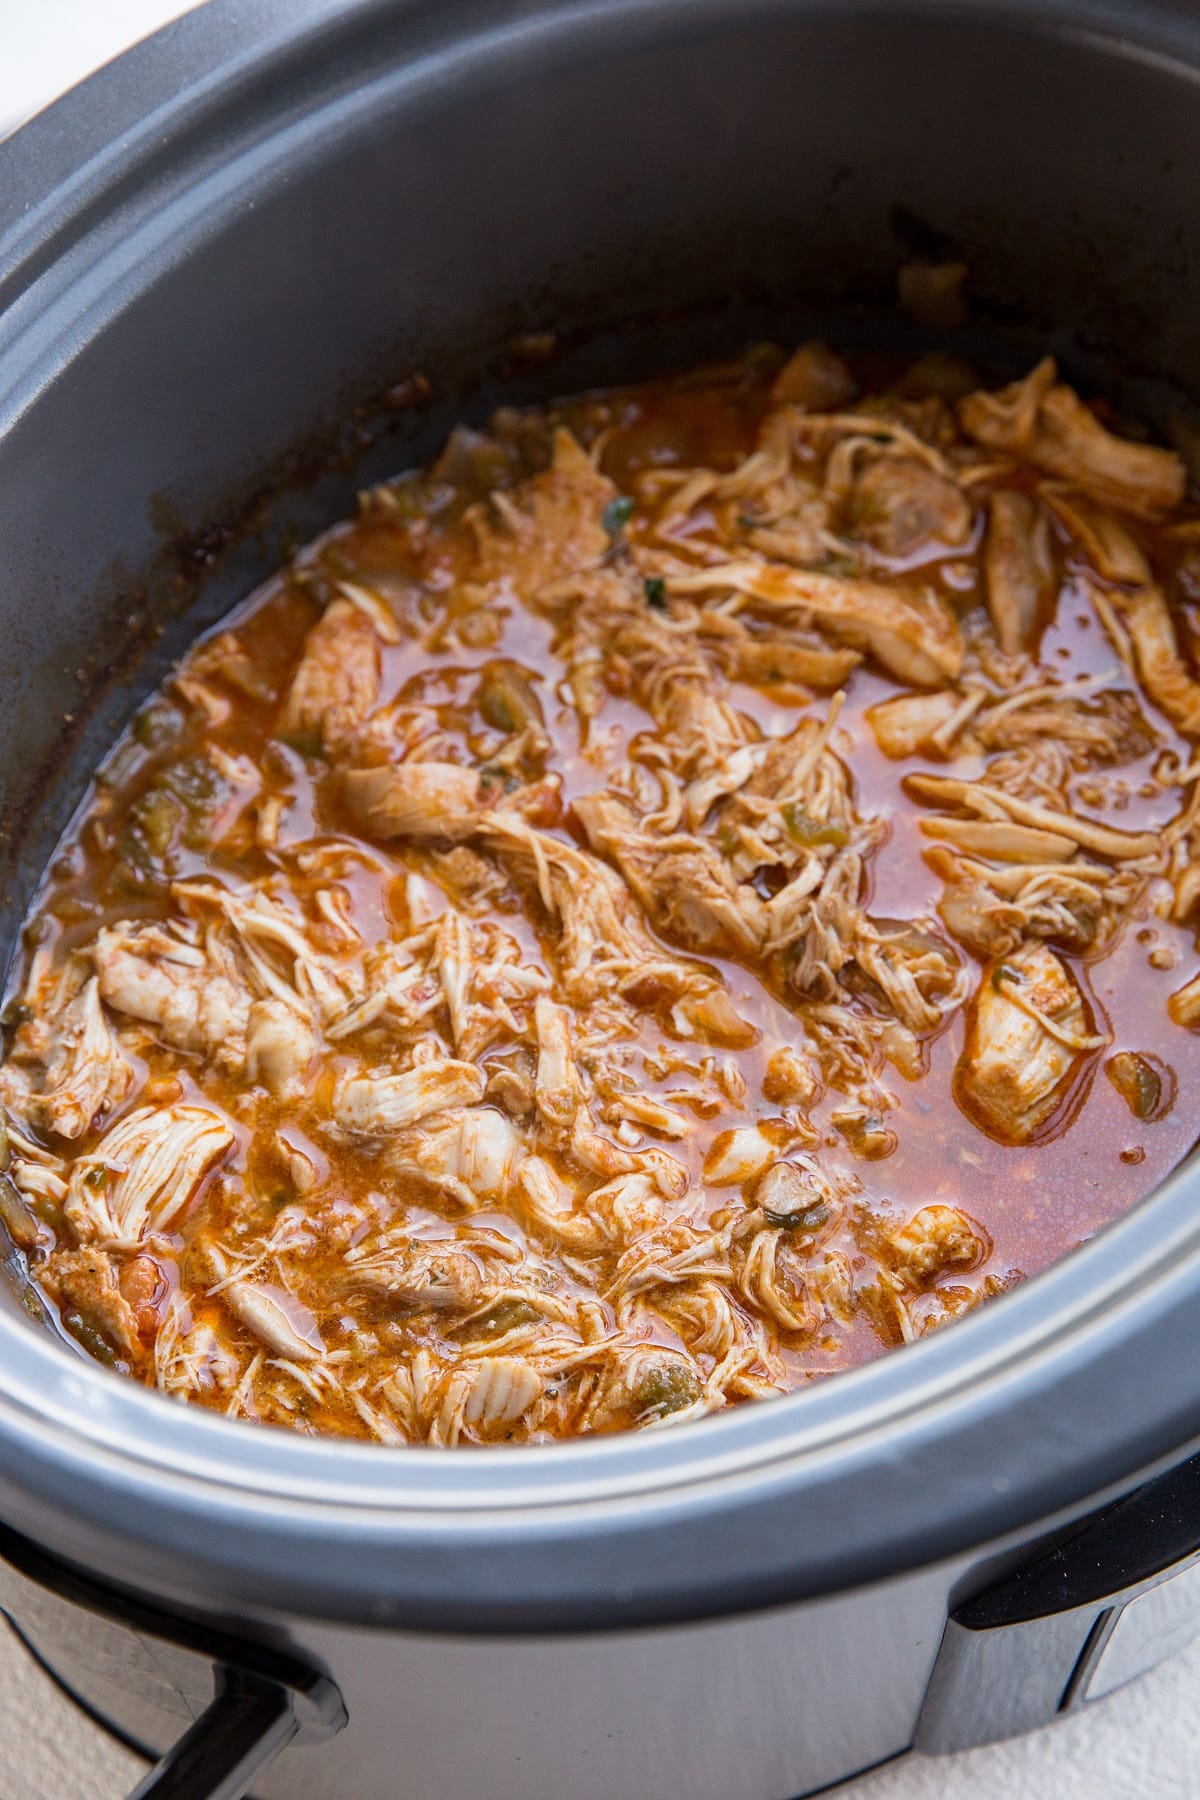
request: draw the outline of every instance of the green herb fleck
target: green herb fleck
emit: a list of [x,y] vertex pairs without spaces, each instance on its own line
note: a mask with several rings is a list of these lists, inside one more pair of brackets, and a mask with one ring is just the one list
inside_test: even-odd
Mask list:
[[634,1394],[634,1402],[639,1417],[652,1413],[663,1417],[693,1404],[699,1397],[699,1385],[692,1371],[680,1363],[651,1369],[642,1380]]
[[162,770],[152,785],[153,789],[171,795],[183,807],[186,817],[182,833],[182,841],[190,850],[203,851],[210,847],[212,819],[229,798],[228,784],[212,763],[202,756],[189,756],[176,761]]
[[619,495],[609,502],[603,510],[601,521],[603,528],[610,538],[616,539],[630,520],[635,510],[635,501],[631,496]]
[[795,803],[789,802],[781,808],[784,823],[790,837],[804,847],[830,846],[843,849],[849,842],[849,835],[845,828],[828,822],[822,823],[816,821]]
[[117,1360],[116,1353],[97,1327],[75,1310],[62,1315],[63,1326],[90,1355],[107,1366],[112,1367]]
[[649,577],[644,580],[644,591],[647,604],[657,610],[666,610],[666,584],[664,579],[660,577]]
[[536,1307],[524,1299],[510,1298],[499,1302],[475,1322],[476,1329],[490,1336],[504,1334],[520,1327],[536,1323],[542,1316]]

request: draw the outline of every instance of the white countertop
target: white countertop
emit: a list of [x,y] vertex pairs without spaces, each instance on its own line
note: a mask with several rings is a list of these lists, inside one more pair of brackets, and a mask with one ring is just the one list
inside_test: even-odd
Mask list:
[[[1197,1800],[1200,1785],[1200,1641],[1175,1660],[1086,1712],[1037,1735],[944,1759],[906,1758],[838,1791],[852,1800],[1157,1800]],[[138,1777],[142,1765],[76,1712],[27,1658],[11,1635],[0,1632],[0,1709],[4,1721],[0,1757],[0,1792],[5,1800],[119,1800]],[[138,38],[189,8],[185,0],[0,0],[0,133]]]

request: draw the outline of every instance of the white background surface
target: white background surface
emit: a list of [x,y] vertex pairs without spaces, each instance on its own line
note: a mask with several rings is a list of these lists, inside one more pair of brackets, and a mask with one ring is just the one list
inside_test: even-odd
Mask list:
[[[939,1760],[905,1759],[839,1791],[848,1800],[1200,1800],[1200,1642],[1179,1658],[1083,1714],[1033,1737]],[[26,1658],[6,1632],[0,1634],[0,1800],[118,1800],[141,1773],[141,1765],[76,1713]],[[128,44],[189,7],[178,0],[0,0],[0,133]],[[662,1788],[649,1776],[644,1800],[666,1800],[670,1778],[664,1773]],[[328,1800],[354,1800],[348,1793]]]

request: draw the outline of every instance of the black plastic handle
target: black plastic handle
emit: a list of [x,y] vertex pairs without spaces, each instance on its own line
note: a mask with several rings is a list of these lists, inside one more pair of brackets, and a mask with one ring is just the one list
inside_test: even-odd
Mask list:
[[291,1742],[315,1742],[332,1736],[347,1722],[341,1695],[326,1674],[286,1649],[248,1639],[187,1616],[176,1616],[103,1585],[0,1526],[0,1613],[41,1666],[79,1706],[152,1761],[155,1753],[141,1740],[152,1733],[159,1746],[180,1720],[183,1732],[134,1789],[128,1800],[242,1800],[258,1777]]
[[253,1782],[296,1735],[299,1727],[291,1694],[283,1687],[231,1669],[216,1671],[216,1692],[211,1705],[133,1790],[128,1800],[242,1800]]
[[[1123,1679],[1150,1667],[1182,1641],[1170,1611],[1192,1607],[1200,1547],[1200,1457],[1192,1457],[1074,1526],[1051,1547],[961,1604],[950,1616],[931,1677],[916,1737],[917,1748],[934,1753],[959,1750],[1023,1733],[1089,1701],[1097,1669],[1118,1631],[1124,1632]],[[1177,1600],[1161,1612],[1165,1591],[1173,1585]],[[1157,1591],[1158,1612],[1145,1610],[1152,1589]],[[1137,1614],[1131,1647],[1128,1627]]]

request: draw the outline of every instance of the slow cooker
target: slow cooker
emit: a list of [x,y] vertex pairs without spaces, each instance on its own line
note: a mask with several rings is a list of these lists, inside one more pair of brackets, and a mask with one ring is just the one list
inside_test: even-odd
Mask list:
[[[456,416],[686,361],[761,333],[824,330],[868,343],[898,329],[885,306],[904,255],[950,247],[970,264],[977,336],[1021,358],[1042,347],[1158,422],[1200,392],[1200,6],[1111,0],[213,0],[107,67],[0,146],[1,951],[9,958],[40,869],[108,740],[187,641],[372,480],[427,456]],[[787,1800],[917,1745],[934,1752],[1017,1733],[1092,1702],[1200,1630],[1200,1167],[1191,1161],[1135,1210],[1048,1271],[948,1331],[800,1395],[666,1431],[506,1451],[399,1450],[304,1440],[179,1407],[82,1359],[29,1316],[15,1278],[0,1307],[0,1603],[30,1648],[80,1702],[161,1760],[141,1796],[434,1797],[619,1800],[669,1790],[698,1800]],[[560,347],[549,366],[522,351],[549,329]],[[418,371],[435,398],[409,406]]]

